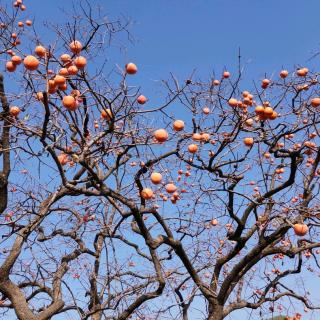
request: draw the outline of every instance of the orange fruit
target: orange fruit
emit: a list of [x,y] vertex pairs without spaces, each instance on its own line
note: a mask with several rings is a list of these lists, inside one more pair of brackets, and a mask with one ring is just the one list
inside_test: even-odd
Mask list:
[[80,53],[82,49],[82,45],[80,41],[75,40],[73,41],[69,44],[70,51],[74,53],[74,54],[78,54]]
[[185,121],[179,120],[175,120],[173,124],[173,127],[174,131],[181,131],[183,130],[185,125],[184,122]]
[[129,63],[125,66],[126,72],[127,73],[131,75],[135,74],[135,72],[136,74],[138,70],[136,65],[133,63]]
[[27,55],[29,56],[26,56],[23,62],[24,62],[24,65],[27,70],[33,71],[37,69],[39,65],[39,63],[40,63],[38,59],[32,55]]
[[62,102],[64,107],[69,110],[72,111],[76,110],[77,108],[77,104],[75,98],[72,96],[68,95],[63,97],[63,101]]
[[155,131],[154,134],[155,139],[159,142],[165,142],[168,138],[168,134],[166,130],[164,129],[159,129]]

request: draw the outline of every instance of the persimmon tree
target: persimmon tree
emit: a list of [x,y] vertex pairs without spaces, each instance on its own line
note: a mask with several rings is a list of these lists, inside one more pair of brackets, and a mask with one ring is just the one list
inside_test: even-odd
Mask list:
[[290,72],[283,70],[271,79],[257,79],[249,89],[240,65],[236,76],[226,71],[222,75],[199,81],[194,75],[181,82],[173,75],[163,83],[163,98],[149,99],[143,88],[131,84],[143,71],[143,65],[109,66],[105,55],[114,38],[127,33],[127,21],[110,21],[84,1],[65,26],[50,27],[47,32],[54,38],[49,44],[37,31],[31,20],[20,20],[26,8],[22,1],[16,0],[13,7],[1,8],[0,50],[4,71],[0,75],[1,123],[0,221],[1,239],[0,272],[1,314],[3,319],[15,317],[21,320],[66,319],[196,319],[221,320],[240,309],[257,310],[264,314],[276,312],[287,315],[289,319],[301,319],[299,312],[318,309],[317,303],[297,279],[308,274],[317,279],[320,249],[319,234],[319,114],[320,98],[318,74],[302,67]]

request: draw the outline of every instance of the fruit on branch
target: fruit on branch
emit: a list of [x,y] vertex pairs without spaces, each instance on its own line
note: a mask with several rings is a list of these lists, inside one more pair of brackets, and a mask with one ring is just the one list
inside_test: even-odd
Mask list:
[[68,54],[63,54],[60,56],[60,60],[65,64],[70,63],[71,61],[71,56]]
[[286,70],[281,70],[279,76],[280,74],[280,77],[284,79],[285,78],[288,76],[288,71]]
[[68,70],[68,74],[71,75],[77,75],[78,71],[78,68],[74,65],[70,66],[69,66],[67,70]]
[[152,190],[149,188],[144,188],[141,192],[141,197],[146,200],[148,200],[152,198],[154,194]]
[[175,132],[176,131],[178,132],[183,130],[185,126],[184,121],[180,120],[175,120],[173,124],[173,128]]
[[188,151],[191,153],[196,153],[198,150],[198,146],[195,144],[190,144],[188,147]]
[[161,174],[157,172],[153,172],[150,177],[151,181],[153,184],[157,184],[161,183],[162,179],[162,175]]
[[210,114],[210,109],[208,107],[204,107],[202,110],[202,112],[206,115]]
[[126,64],[125,69],[126,69],[126,73],[131,75],[136,74],[138,70],[136,65],[135,64],[130,62],[131,63]]
[[262,88],[265,89],[269,86],[270,82],[270,80],[268,79],[263,79],[261,85]]
[[37,70],[38,67],[40,62],[39,61],[37,58],[32,55],[27,55],[29,56],[26,56],[23,62],[24,62],[24,65],[27,70],[33,71]]
[[59,86],[65,84],[66,82],[66,78],[64,76],[60,75],[56,75],[53,80],[54,80],[54,82],[55,86]]
[[77,104],[76,99],[72,96],[68,95],[63,97],[63,101],[62,102],[64,107],[70,111],[75,111],[77,108]]
[[72,41],[69,45],[69,48],[71,52],[75,54],[79,54],[80,53],[82,49],[82,45],[80,41],[76,40]]
[[86,66],[87,62],[86,58],[82,56],[79,56],[75,58],[74,62],[75,66],[79,69],[83,69]]
[[239,103],[237,99],[233,98],[230,98],[228,102],[229,106],[233,107],[237,107]]
[[320,98],[318,97],[314,98],[311,100],[311,105],[314,107],[319,107],[320,105]]
[[227,79],[228,78],[230,77],[230,72],[226,71],[224,71],[223,74],[223,78]]
[[308,68],[302,68],[298,69],[296,73],[297,75],[297,76],[301,77],[305,77],[308,73],[309,72]]
[[165,188],[168,193],[172,193],[176,192],[177,188],[173,183],[168,183],[165,187]]
[[104,108],[101,112],[101,118],[102,118],[109,121],[110,120],[112,119],[112,113],[110,109],[106,109],[105,111]]
[[252,147],[254,143],[254,139],[251,137],[247,137],[243,139],[243,141],[245,145],[245,146],[250,147]]
[[35,54],[40,57],[45,57],[47,51],[43,46],[39,45],[40,46],[36,46],[35,50]]
[[22,59],[21,57],[17,55],[13,55],[11,59],[12,63],[16,65],[20,65],[22,63]]
[[302,223],[296,223],[298,224],[294,224],[293,229],[294,227],[294,231],[297,236],[304,236],[308,233],[309,229],[307,225]]
[[19,107],[15,106],[11,106],[9,111],[10,115],[14,117],[17,117],[21,111]]
[[16,63],[15,65],[12,61],[8,61],[6,64],[6,70],[9,72],[14,72],[16,69]]
[[147,98],[143,95],[139,95],[137,98],[137,103],[141,104],[145,104],[147,102]]
[[154,139],[155,137],[156,141],[161,142],[161,143],[166,141],[168,138],[168,134],[166,130],[164,129],[159,129],[154,132]]

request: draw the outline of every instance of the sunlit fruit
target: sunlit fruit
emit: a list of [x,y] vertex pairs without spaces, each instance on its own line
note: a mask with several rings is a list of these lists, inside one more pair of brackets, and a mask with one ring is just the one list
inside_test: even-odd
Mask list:
[[22,63],[22,59],[21,57],[17,55],[13,55],[11,59],[12,62],[16,65],[20,65]]
[[302,223],[296,223],[298,224],[294,224],[294,231],[297,236],[303,236],[307,234],[309,229],[307,225]]
[[140,104],[145,104],[147,100],[147,98],[143,95],[139,95],[137,98],[137,102]]
[[256,105],[255,112],[255,113],[260,114],[264,113],[264,107],[260,105],[258,105],[257,107]]
[[60,60],[65,64],[71,62],[71,56],[68,54],[63,54],[60,56]]
[[178,132],[178,131],[182,131],[183,130],[185,125],[184,122],[185,121],[179,120],[175,120],[173,124],[173,129]]
[[58,73],[60,76],[67,77],[69,75],[68,70],[67,68],[61,68]]
[[210,114],[210,109],[208,107],[204,107],[202,110],[205,115],[206,115]]
[[298,76],[303,77],[304,77],[308,74],[309,70],[308,68],[301,68],[297,70],[296,73]]
[[23,62],[24,62],[24,65],[27,70],[33,71],[37,69],[39,65],[40,62],[39,61],[37,58],[31,55],[27,55],[29,56],[26,56]]
[[261,85],[262,88],[267,88],[269,86],[270,82],[270,80],[268,79],[263,79]]
[[16,117],[18,116],[21,111],[19,107],[15,106],[11,106],[13,107],[10,107],[9,112],[11,116]]
[[82,45],[80,41],[74,40],[76,41],[72,41],[69,45],[70,51],[74,53],[74,54],[78,54],[80,53],[82,49]]
[[162,175],[161,174],[157,172],[153,172],[150,177],[151,181],[153,184],[157,184],[161,183],[162,179]]
[[153,192],[150,188],[144,188],[141,192],[141,197],[146,200],[148,200],[152,198],[154,193]]
[[56,86],[59,86],[65,84],[66,80],[66,78],[64,76],[60,75],[56,75],[54,78],[54,82]]
[[127,73],[131,75],[135,74],[135,72],[136,74],[138,70],[136,65],[133,63],[129,63],[125,66],[126,72]]
[[275,111],[274,110],[270,116],[269,114],[269,118],[270,120],[274,120],[278,117],[278,113]]
[[168,134],[166,130],[164,129],[159,129],[155,131],[154,134],[155,139],[159,142],[165,142],[168,138]]
[[317,98],[313,98],[311,101],[311,105],[314,107],[319,107],[320,105],[320,99],[318,96]]
[[229,78],[230,76],[230,72],[226,71],[224,71],[223,74],[223,78]]
[[243,139],[243,141],[245,145],[246,146],[250,147],[253,146],[254,142],[254,139],[251,137],[247,137]]
[[191,153],[196,153],[198,149],[198,146],[195,144],[190,144],[188,147],[188,151]]
[[6,70],[9,72],[13,72],[16,70],[16,66],[18,66],[11,61],[8,61],[6,64]]
[[35,50],[35,54],[40,57],[45,57],[47,51],[46,50],[43,46],[39,45],[40,46],[36,46]]
[[279,74],[282,79],[283,77],[283,79],[287,77],[288,75],[288,71],[286,70],[281,70],[280,74]]
[[67,68],[69,76],[70,75],[77,75],[78,71],[78,69],[75,65],[71,65],[73,66],[70,66]]
[[101,112],[101,118],[105,119],[106,120],[111,120],[112,116],[112,113],[110,109],[103,109]]
[[230,98],[232,99],[229,99],[228,104],[232,107],[237,107],[238,105],[238,100],[234,98]]
[[169,193],[174,193],[177,189],[177,187],[172,183],[168,183],[165,187],[166,191]]
[[82,56],[79,56],[75,58],[74,62],[75,66],[79,69],[83,69],[86,66],[87,62],[86,58]]
[[63,97],[63,101],[62,102],[64,107],[69,110],[72,111],[76,110],[77,108],[77,104],[75,98],[72,96],[68,95]]

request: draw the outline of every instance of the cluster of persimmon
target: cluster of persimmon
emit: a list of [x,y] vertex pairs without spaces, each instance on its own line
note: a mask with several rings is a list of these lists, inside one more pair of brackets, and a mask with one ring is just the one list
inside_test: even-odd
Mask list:
[[[171,181],[167,184],[163,183],[163,177],[161,173],[157,172],[153,172],[150,176],[150,180],[154,185],[158,185],[162,184],[163,185],[166,192],[170,197],[171,202],[174,204],[179,200],[181,199],[180,197],[180,193],[184,193],[187,192],[185,188],[181,188],[178,192],[178,187],[175,185],[173,181]],[[146,200],[154,199],[157,197],[156,196],[154,192],[151,188],[144,188],[141,192],[140,194],[142,198]],[[168,196],[161,192],[160,194],[159,192],[159,197],[164,201],[168,201]],[[181,181],[181,174],[183,174],[183,170],[178,170],[179,177],[178,175],[177,181]],[[185,174],[186,177],[190,176],[190,171],[191,167],[189,165]]]

